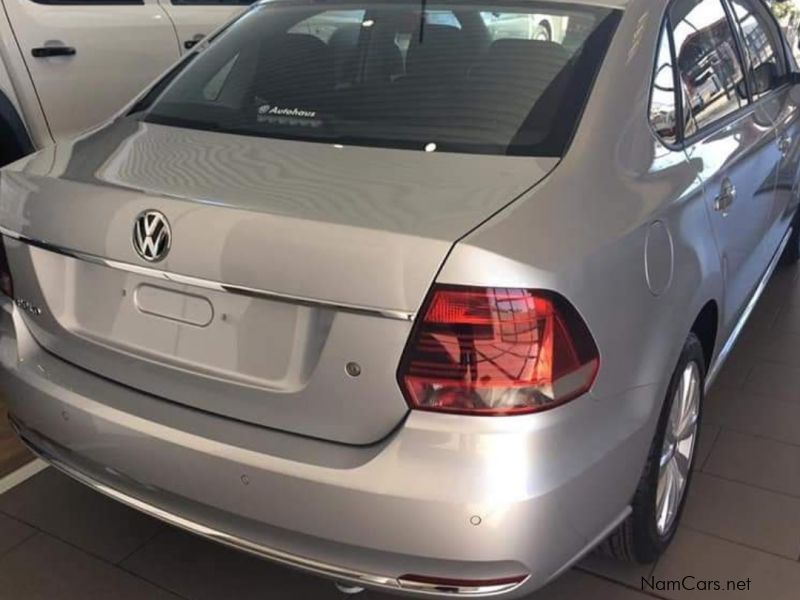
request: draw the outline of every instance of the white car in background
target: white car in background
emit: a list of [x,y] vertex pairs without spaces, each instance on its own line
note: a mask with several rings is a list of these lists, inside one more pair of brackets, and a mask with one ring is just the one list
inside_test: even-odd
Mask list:
[[521,39],[530,39],[542,41],[552,41],[563,43],[567,30],[569,17],[556,15],[534,14],[510,16],[506,14],[502,15],[498,13],[496,17],[487,19],[487,25],[495,38],[506,38],[511,37]]
[[0,166],[57,140],[70,137],[109,118],[202,38],[250,4],[253,0],[0,0]]

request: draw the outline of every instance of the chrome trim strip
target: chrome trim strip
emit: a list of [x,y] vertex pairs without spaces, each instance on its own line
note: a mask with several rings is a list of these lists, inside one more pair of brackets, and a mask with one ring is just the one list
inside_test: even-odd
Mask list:
[[497,583],[480,586],[468,586],[464,585],[458,586],[447,585],[439,583],[431,583],[400,578],[398,580],[401,590],[409,592],[421,592],[427,595],[434,594],[448,596],[493,596],[510,592],[526,582],[531,576],[527,576],[519,581],[511,582]]
[[770,281],[771,277],[778,265],[795,227],[790,227],[784,236],[779,247],[752,296],[742,313],[736,325],[719,353],[713,366],[706,377],[705,392],[708,392],[730,354],[743,329]]
[[207,279],[173,273],[149,267],[108,259],[91,254],[69,249],[32,238],[0,226],[0,234],[41,249],[75,259],[130,273],[194,287],[262,299],[336,311],[403,321],[413,321],[416,313],[390,309],[384,309],[315,299],[214,281]]
[[66,475],[96,491],[132,508],[171,525],[197,535],[250,554],[337,581],[349,582],[358,586],[404,592],[422,597],[487,597],[508,593],[520,587],[530,579],[530,574],[520,581],[482,586],[442,586],[430,583],[413,582],[393,577],[361,572],[318,561],[265,546],[185,518],[111,487],[95,479],[58,457],[55,452],[44,447],[59,448],[58,444],[31,430],[10,413],[8,419],[11,426],[18,436],[34,454]]

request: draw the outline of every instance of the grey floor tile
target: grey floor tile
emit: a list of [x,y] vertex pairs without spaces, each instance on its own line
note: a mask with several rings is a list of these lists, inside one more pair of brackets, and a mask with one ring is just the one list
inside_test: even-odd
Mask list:
[[0,497],[0,511],[53,535],[113,564],[123,559],[152,537],[161,526],[158,522],[101,495],[59,473],[54,469],[46,469]]
[[719,387],[732,388],[736,389],[744,386],[754,366],[754,359],[747,355],[737,347],[728,359],[724,364],[717,377],[714,384],[714,388]]
[[800,447],[730,431],[723,430],[718,437],[711,454],[704,468],[705,472],[770,490],[800,497]]
[[760,489],[697,472],[693,479],[689,497],[682,521],[687,526],[722,538],[794,559],[800,556],[800,499]]
[[176,600],[175,596],[75,548],[42,533],[39,533],[0,558],[0,600]]
[[141,577],[190,600],[240,600],[272,598],[290,598],[300,600],[341,600],[342,596],[329,581],[303,574],[259,559],[174,529],[166,529],[123,563],[125,569]]
[[769,362],[757,362],[750,370],[742,387],[746,390],[758,394],[768,393],[775,397],[790,401],[800,402],[800,368]]
[[1,514],[0,515],[0,556],[16,546],[26,539],[34,535],[36,531],[32,528],[16,520]]
[[762,301],[758,303],[748,319],[744,333],[745,339],[748,334],[761,332],[770,330],[775,326],[783,309],[785,304],[780,297],[780,291],[775,291],[772,300],[762,297]]
[[527,596],[525,600],[581,600],[585,599],[598,600],[647,600],[647,596],[636,591],[622,586],[587,573],[576,570],[572,570],[556,581],[539,591]]
[[[658,596],[678,600],[689,600],[709,598],[741,598],[747,600],[796,600],[800,586],[800,563],[739,545],[698,532],[683,529],[679,531],[666,553],[660,560],[653,574],[653,582]],[[728,582],[745,585],[749,578],[749,591],[731,591],[727,589]],[[721,590],[700,589],[699,583],[705,581],[719,582]],[[685,590],[681,584],[695,588]]]
[[637,564],[615,559],[597,552],[594,552],[579,562],[578,569],[585,571],[631,586],[639,588],[642,578],[649,576],[655,566],[654,564],[644,565]]
[[702,470],[712,450],[714,444],[720,432],[720,427],[713,423],[709,423],[705,415],[697,443],[695,466],[695,470]]
[[766,394],[762,395],[743,390],[724,388],[717,388],[710,394],[705,407],[704,420],[718,425],[723,428],[760,437],[764,437],[790,444],[800,445],[800,402],[784,399]]
[[780,307],[790,304],[800,304],[800,286],[798,286],[798,267],[792,267],[787,269],[779,269],[775,271],[759,303],[758,308]]
[[800,334],[800,302],[793,304],[786,304],[779,309],[774,322],[773,327],[775,331],[781,331],[790,332],[796,334]]
[[[772,330],[761,335],[758,340],[754,341],[748,345],[747,351],[749,355],[758,361],[777,363],[796,368],[800,367],[800,354],[797,350],[800,346],[800,333],[794,333],[777,327]],[[792,309],[800,313],[800,305]]]

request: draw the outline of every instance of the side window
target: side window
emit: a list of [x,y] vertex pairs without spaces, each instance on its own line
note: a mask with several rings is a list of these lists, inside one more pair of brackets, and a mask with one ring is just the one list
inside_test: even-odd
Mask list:
[[673,29],[673,35],[680,82],[685,98],[685,133],[687,137],[734,112],[747,104],[747,90],[742,66],[739,59],[735,37],[721,0],[675,0],[670,9],[670,19]]
[[665,25],[660,36],[654,71],[650,105],[650,121],[654,131],[664,142],[671,144],[678,142],[678,132],[677,128],[678,120],[675,83],[675,73],[668,29]]
[[732,0],[731,4],[744,44],[747,58],[753,96],[757,98],[780,86],[785,74],[784,62],[780,46],[772,34],[773,30],[764,14],[753,6],[751,0]]

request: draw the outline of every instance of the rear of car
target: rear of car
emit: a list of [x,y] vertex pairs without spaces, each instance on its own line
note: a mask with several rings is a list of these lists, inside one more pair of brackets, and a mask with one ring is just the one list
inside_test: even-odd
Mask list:
[[[3,235],[0,359],[15,425],[23,439],[47,460],[95,489],[180,527],[271,559],[356,585],[420,594],[523,594],[546,583],[597,543],[628,514],[627,502],[652,433],[653,388],[631,385],[614,398],[631,420],[614,421],[592,393],[603,357],[592,323],[556,286],[531,286],[530,267],[496,257],[474,260],[472,274],[455,280],[440,277],[459,241],[516,203],[530,201],[532,190],[553,174],[571,145],[622,12],[591,3],[511,2],[500,6],[469,0],[426,3],[393,0],[356,3],[270,2],[256,7],[188,55],[181,64],[110,124],[11,166],[0,174],[0,231]],[[546,17],[562,27],[555,41],[539,39],[538,23]],[[614,487],[599,499],[592,491]]]

